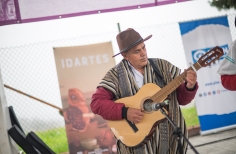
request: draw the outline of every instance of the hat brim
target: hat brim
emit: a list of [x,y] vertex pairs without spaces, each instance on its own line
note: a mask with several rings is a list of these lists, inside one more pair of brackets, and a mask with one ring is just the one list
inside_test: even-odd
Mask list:
[[151,35],[150,35],[145,38],[138,41],[131,45],[127,48],[112,56],[113,57],[114,57],[122,53],[123,52],[125,52],[136,46],[141,43],[151,38],[153,36]]

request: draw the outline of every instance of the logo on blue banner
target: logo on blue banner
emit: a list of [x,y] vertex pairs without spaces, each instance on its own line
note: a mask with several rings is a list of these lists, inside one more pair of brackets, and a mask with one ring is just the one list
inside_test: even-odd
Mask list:
[[[207,48],[195,50],[192,51],[192,58],[194,63],[196,63],[200,57],[206,53],[208,51],[214,47],[210,47],[212,48]],[[221,57],[220,60],[224,60],[223,59],[227,53],[228,49],[229,49],[228,44],[224,44],[226,45],[218,46],[222,48],[224,52],[224,56]]]

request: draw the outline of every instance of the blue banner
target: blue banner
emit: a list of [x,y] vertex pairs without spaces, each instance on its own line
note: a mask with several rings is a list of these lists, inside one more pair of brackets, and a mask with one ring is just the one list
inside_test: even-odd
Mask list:
[[[223,55],[219,61],[209,67],[202,68],[197,72],[199,88],[197,93],[195,97],[195,102],[200,123],[201,130],[201,134],[206,134],[234,126],[236,126],[236,92],[229,91],[224,88],[221,84],[220,76],[217,72],[220,64],[224,57]],[[180,23],[179,24],[180,29],[185,52],[187,61],[193,63],[197,62],[200,57],[204,54],[211,49],[216,46],[223,48],[225,54],[227,53],[230,43],[232,42],[227,16],[220,17],[200,20]]]

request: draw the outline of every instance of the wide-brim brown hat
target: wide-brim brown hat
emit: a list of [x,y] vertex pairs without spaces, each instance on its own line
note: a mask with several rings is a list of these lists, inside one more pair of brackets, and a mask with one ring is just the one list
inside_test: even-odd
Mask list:
[[116,37],[120,52],[112,56],[113,57],[114,57],[122,53],[123,52],[125,52],[139,44],[151,38],[153,36],[151,35],[150,35],[147,37],[143,39],[140,34],[133,29],[132,28],[128,28],[128,29],[124,31],[119,33]]

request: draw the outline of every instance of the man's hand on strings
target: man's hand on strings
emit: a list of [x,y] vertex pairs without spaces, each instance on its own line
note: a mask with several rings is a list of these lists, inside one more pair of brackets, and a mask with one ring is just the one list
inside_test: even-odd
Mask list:
[[138,123],[143,119],[144,113],[140,110],[142,109],[128,108],[127,115],[127,119],[133,123],[137,124]]
[[187,83],[186,86],[188,89],[192,89],[195,85],[197,81],[197,73],[196,72],[192,70],[188,70],[186,74],[186,79]]

